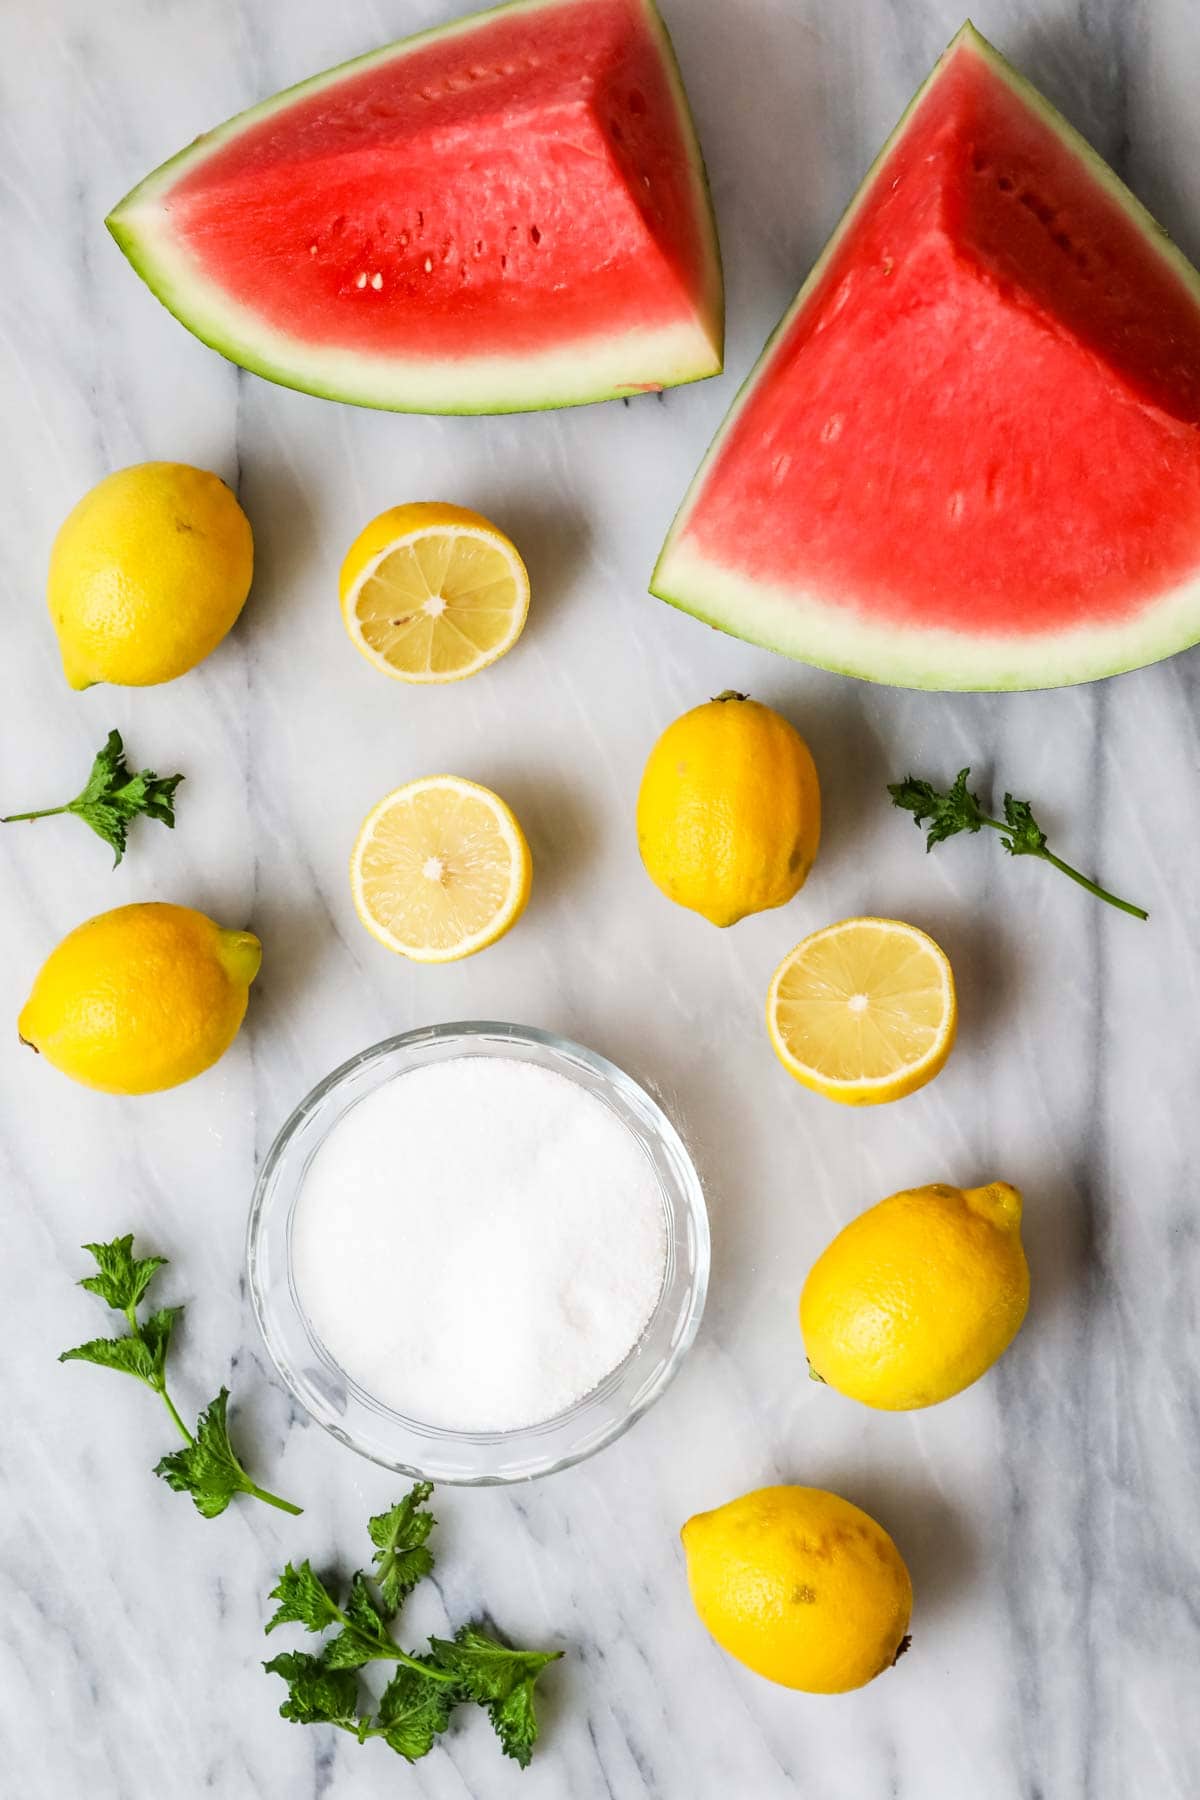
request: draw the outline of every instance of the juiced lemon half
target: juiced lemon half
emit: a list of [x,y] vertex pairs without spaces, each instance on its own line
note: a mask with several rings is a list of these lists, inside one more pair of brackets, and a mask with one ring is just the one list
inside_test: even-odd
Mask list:
[[831,1099],[853,1106],[893,1101],[915,1091],[940,1072],[953,1046],[957,1023],[956,993],[949,960],[936,943],[917,928],[896,920],[857,917],[819,930],[796,947],[776,970],[767,998],[767,1025],[777,1056],[796,1080]]
[[364,822],[351,858],[353,902],[364,925],[387,948],[417,961],[436,963],[462,959],[496,942],[517,920],[528,903],[533,867],[527,843],[513,812],[489,789],[452,775],[425,777],[397,789],[380,802]]
[[462,679],[485,668],[506,653],[519,638],[528,614],[530,587],[524,563],[511,541],[482,515],[446,502],[403,504],[380,515],[363,530],[344,559],[339,586],[343,619],[354,646],[381,672],[409,683],[440,684]]

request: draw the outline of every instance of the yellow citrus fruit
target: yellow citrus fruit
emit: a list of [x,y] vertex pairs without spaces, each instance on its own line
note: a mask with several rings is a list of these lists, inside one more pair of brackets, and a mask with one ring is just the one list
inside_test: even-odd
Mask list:
[[182,464],[151,461],[114,472],[81,499],[61,526],[52,548],[47,595],[67,681],[78,690],[100,682],[139,687],[169,681],[195,666],[221,642],[239,615],[251,586],[254,547],[249,522],[229,487],[214,474]]
[[249,987],[260,967],[262,945],[251,932],[223,929],[194,909],[158,902],[127,905],[95,916],[66,935],[42,966],[18,1022],[20,1037],[62,1072],[84,1085],[122,1095],[142,1094],[175,1086],[203,1072],[220,1058],[235,1037],[246,1011]]
[[820,832],[820,795],[816,770],[806,744],[790,724],[771,709],[731,690],[681,716],[658,738],[645,767],[637,806],[637,828],[641,857],[652,880],[672,900],[725,928],[752,913],[784,905],[801,889],[817,854]]
[[417,779],[386,796],[364,821],[351,858],[351,879],[354,902],[362,923],[385,946],[418,962],[440,963],[458,960],[494,944],[517,920],[527,905],[532,879],[532,862],[527,842],[511,809],[487,788],[451,775]]
[[774,974],[767,998],[767,1025],[773,1047],[784,1066],[797,1081],[832,1100],[851,1105],[871,1105],[899,1099],[921,1088],[942,1069],[954,1044],[957,1026],[957,1002],[952,970],[945,954],[925,933],[900,921],[857,917],[831,926],[809,936],[786,957]]
[[771,1486],[689,1519],[682,1531],[691,1595],[700,1619],[723,1649],[757,1674],[784,1686],[812,1693],[840,1693],[862,1686],[893,1665],[906,1646],[913,1594],[908,1571],[891,1537],[867,1513],[835,1494],[804,1486]]
[[807,1354],[814,1373],[841,1393],[881,1410],[907,1410],[933,1405],[965,1389],[989,1369],[1015,1338],[1027,1311],[1030,1277],[1020,1235],[1021,1193],[1003,1181],[966,1190],[939,1184],[897,1193],[857,1217],[834,1239],[810,1270],[800,1300],[800,1321]]
[[510,540],[480,514],[446,502],[399,505],[380,515],[364,528],[344,559],[339,586],[343,620],[354,645],[380,672],[410,683],[440,684],[463,679],[494,663],[517,642],[526,621],[531,593],[524,563]]

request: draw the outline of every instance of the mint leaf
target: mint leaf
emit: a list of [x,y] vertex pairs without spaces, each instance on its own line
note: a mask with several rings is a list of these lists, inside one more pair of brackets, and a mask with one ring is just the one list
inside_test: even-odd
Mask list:
[[269,1598],[278,1600],[280,1604],[264,1629],[268,1634],[280,1625],[291,1622],[302,1623],[309,1632],[318,1632],[342,1621],[343,1615],[334,1598],[306,1559],[298,1568],[288,1563],[276,1587],[271,1591]]
[[60,1354],[59,1362],[83,1361],[129,1374],[151,1387],[157,1386],[158,1366],[151,1348],[140,1337],[123,1336],[118,1338],[101,1338],[90,1341]]
[[330,1723],[357,1734],[360,1724],[357,1711],[358,1683],[353,1671],[331,1670],[317,1657],[303,1653],[284,1653],[263,1664],[265,1671],[280,1675],[288,1684],[288,1696],[279,1709],[282,1718],[303,1724]]
[[458,1630],[453,1641],[431,1638],[431,1650],[438,1666],[452,1672],[463,1695],[486,1707],[504,1753],[526,1767],[539,1732],[534,1707],[534,1688],[541,1671],[563,1654],[513,1650],[473,1623]]
[[378,1609],[362,1572],[353,1576],[350,1593],[342,1620],[346,1628],[325,1645],[324,1660],[329,1667],[356,1668],[378,1658],[394,1658],[396,1646]]
[[1028,854],[1042,856],[1047,842],[1046,834],[1039,827],[1028,802],[1014,800],[1011,794],[1005,793],[1003,807],[1007,834],[1002,839],[1005,848],[1013,855]]
[[135,1258],[132,1253],[133,1235],[127,1234],[107,1244],[86,1244],[82,1247],[90,1253],[98,1264],[99,1273],[82,1279],[78,1285],[99,1297],[115,1310],[127,1312],[139,1304],[156,1272],[167,1264],[167,1259],[162,1257]]
[[443,1681],[423,1676],[411,1665],[401,1665],[380,1698],[372,1735],[381,1735],[393,1750],[411,1763],[429,1754],[437,1737],[447,1728],[458,1698],[455,1689]]
[[148,817],[174,828],[174,796],[183,775],[161,778],[149,769],[131,774],[126,765],[120,732],[112,730],[95,758],[85,786],[73,800],[58,806],[6,816],[0,823],[24,821],[65,814],[75,814],[114,850],[114,868],[122,860],[126,846],[128,824],[139,815]]
[[417,1482],[407,1495],[387,1512],[369,1519],[368,1528],[375,1550],[376,1575],[389,1615],[394,1616],[410,1592],[433,1568],[435,1560],[425,1544],[436,1522],[433,1515],[423,1510],[433,1491],[431,1482]]
[[228,1390],[223,1388],[200,1416],[194,1441],[160,1460],[154,1471],[176,1491],[190,1493],[197,1508],[206,1519],[217,1516],[226,1509],[234,1495],[240,1492],[257,1492],[233,1451],[229,1438],[226,1417]]
[[966,786],[970,771],[967,767],[959,772],[951,788],[944,793],[937,790],[928,782],[910,776],[900,783],[889,784],[888,789],[894,805],[913,814],[917,826],[928,823],[927,852],[935,845],[963,831],[977,833],[986,821],[977,798]]

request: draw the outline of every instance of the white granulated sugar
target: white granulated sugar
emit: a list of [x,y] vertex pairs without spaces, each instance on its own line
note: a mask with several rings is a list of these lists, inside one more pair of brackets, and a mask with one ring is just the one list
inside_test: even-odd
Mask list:
[[582,1398],[621,1362],[642,1334],[660,1293],[667,1252],[660,1186],[644,1149],[609,1108],[568,1077],[512,1058],[465,1055],[410,1071],[365,1097],[337,1124],[311,1162],[292,1228],[296,1292],[313,1329],[343,1371],[379,1401],[423,1423],[459,1430],[508,1430],[546,1420]]

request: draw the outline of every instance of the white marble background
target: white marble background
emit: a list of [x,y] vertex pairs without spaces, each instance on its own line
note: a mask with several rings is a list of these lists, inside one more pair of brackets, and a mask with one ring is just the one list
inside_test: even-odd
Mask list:
[[[1013,697],[939,697],[873,690],[740,647],[646,597],[645,578],[678,496],[741,377],[901,107],[961,20],[960,0],[667,0],[711,171],[727,263],[731,327],[725,378],[659,399],[520,420],[413,420],[338,408],[243,376],[190,338],[136,280],[101,228],[107,205],[190,136],[286,82],[451,13],[451,0],[4,0],[0,10],[0,543],[0,798],[5,810],[69,796],[113,724],[139,762],[187,772],[176,834],[140,827],[122,869],[73,821],[2,831],[0,1015],[13,1019],[39,961],[62,932],[101,907],[154,896],[188,902],[262,934],[266,957],[243,1037],[216,1071],[175,1093],[130,1103],[76,1089],[7,1039],[0,1057],[3,1194],[0,1492],[0,1789],[15,1800],[302,1800],[306,1795],[551,1800],[1188,1800],[1200,1790],[1200,1329],[1197,1318],[1200,1001],[1195,874],[1200,815],[1197,655],[1086,690]],[[707,1181],[716,1243],[712,1295],[699,1343],[673,1390],[628,1438],[593,1462],[519,1493],[441,1491],[438,1588],[414,1622],[441,1628],[483,1605],[520,1640],[569,1649],[547,1684],[545,1739],[527,1776],[501,1760],[480,1717],[418,1767],[277,1719],[281,1687],[258,1670],[271,1574],[290,1555],[355,1564],[366,1518],[402,1487],[298,1418],[264,1364],[242,1282],[243,1225],[256,1163],[291,1105],[335,1062],[388,1032],[472,1014],[535,1022],[591,1043],[658,1088],[690,1137]],[[808,1264],[841,1221],[902,1184],[998,1175],[1025,1187],[1035,1296],[1027,1328],[998,1371],[963,1397],[923,1415],[875,1416],[807,1383],[793,1305]],[[158,455],[216,467],[236,484],[257,532],[259,578],[239,629],[196,674],[147,692],[66,690],[40,596],[51,535],[76,496],[112,467]],[[787,1478],[834,1486],[878,1514],[909,1559],[917,1592],[913,1652],[869,1690],[836,1701],[795,1696],[749,1676],[707,1641],[689,1607],[676,1531],[689,1512]],[[811,739],[826,790],[828,831],[818,871],[795,904],[724,934],[666,905],[639,870],[631,819],[648,744],[676,712],[731,684],[782,707]],[[961,1047],[936,1085],[905,1103],[860,1116],[803,1094],[776,1065],[760,1023],[760,1001],[777,958],[811,927],[875,909],[930,927],[953,953],[963,1004]],[[528,553],[536,599],[525,641],[502,666],[456,690],[406,691],[376,677],[345,643],[333,594],[339,557],[362,522],[398,498],[450,496],[496,515]],[[976,21],[1067,110],[1194,254],[1200,246],[1200,10],[1192,0],[977,0]],[[538,870],[530,913],[503,945],[455,969],[413,969],[378,949],[353,918],[344,865],[359,818],[390,785],[445,766],[495,785],[526,822]],[[76,1245],[126,1229],[174,1259],[164,1296],[189,1300],[176,1386],[190,1409],[229,1379],[255,1472],[308,1507],[298,1522],[246,1504],[207,1524],[148,1472],[172,1438],[151,1397],[101,1371],[55,1364],[57,1351],[104,1328]],[[928,857],[882,788],[910,767],[947,775],[964,762],[1037,801],[1056,845],[1153,910],[1143,927],[978,839]]]

